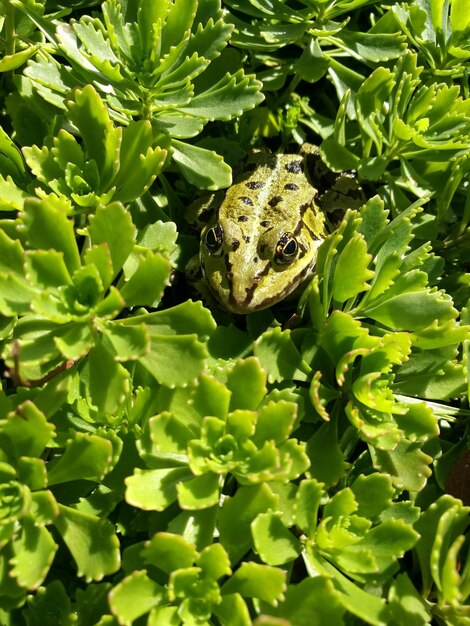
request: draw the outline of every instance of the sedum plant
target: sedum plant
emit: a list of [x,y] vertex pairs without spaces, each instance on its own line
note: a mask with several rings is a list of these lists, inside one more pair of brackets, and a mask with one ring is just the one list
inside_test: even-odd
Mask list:
[[[177,500],[182,509],[198,510],[217,505],[225,479],[231,476],[241,485],[254,485],[273,480],[284,482],[298,478],[308,466],[309,462],[302,445],[289,436],[295,424],[297,409],[296,404],[284,400],[270,401],[266,400],[266,378],[256,359],[252,358],[236,363],[228,373],[225,385],[208,376],[202,377],[187,400],[196,408],[187,415],[163,412],[150,419],[137,448],[150,469],[140,470],[127,479],[126,499],[131,504],[147,510],[163,510]],[[247,377],[252,381],[248,389],[246,383]]]
[[53,492],[55,486],[82,480],[99,483],[116,462],[122,446],[119,438],[110,433],[90,434],[75,433],[65,444],[62,455],[46,465],[43,456],[46,448],[54,448],[54,427],[32,401],[25,401],[3,415],[0,421],[0,438],[2,445],[0,468],[1,476],[0,502],[1,510],[1,544],[2,580],[0,598],[3,607],[13,608],[23,604],[29,591],[37,589],[44,581],[58,548],[56,535],[52,531],[54,527],[70,552],[80,574],[87,580],[100,580],[106,575],[114,573],[120,566],[119,542],[111,523],[87,511],[67,506],[57,501]]
[[128,203],[138,199],[151,185],[161,170],[167,153],[164,149],[152,148],[153,139],[151,126],[148,121],[132,122],[126,127],[113,125],[99,95],[90,84],[73,92],[71,99],[65,102],[68,117],[80,134],[81,142],[65,129],[60,129],[56,137],[47,137],[43,146],[23,147],[23,154],[33,176],[44,188],[35,190],[39,196],[45,191],[51,191],[58,196],[62,196],[74,204],[78,210],[95,208],[109,203],[113,200]]
[[[12,0],[13,6],[26,12],[38,25],[51,44],[50,52],[41,52],[25,71],[29,85],[47,101],[60,109],[64,109],[67,93],[74,87],[90,82],[100,91],[111,115],[122,124],[134,119],[151,121],[155,144],[167,150],[189,182],[205,188],[216,189],[230,184],[230,169],[215,152],[186,141],[197,136],[208,122],[216,120],[229,120],[258,104],[262,99],[259,82],[251,75],[245,75],[237,56],[224,51],[232,29],[224,20],[219,0],[200,3],[195,0],[170,0],[156,4],[149,0],[106,0],[102,6],[102,18],[87,16],[53,28],[29,7]],[[55,55],[63,58],[71,65],[64,65]]]
[[[160,298],[171,268],[169,261],[161,252],[136,245],[134,227],[123,206],[116,202],[97,210],[87,230],[89,242],[81,259],[74,233],[73,223],[67,216],[72,206],[56,196],[49,196],[41,200],[30,198],[25,202],[23,222],[10,238],[3,230],[1,235],[3,251],[1,313],[13,331],[11,337],[5,337],[4,354],[8,364],[15,368],[19,381],[40,378],[68,361],[76,362],[91,350],[99,360],[106,359],[110,367],[115,358],[116,340],[121,350],[128,344],[128,358],[133,359],[146,352],[149,339],[144,328],[137,325],[132,328],[118,328],[113,321],[125,305],[155,304]],[[127,375],[116,360],[113,375],[124,384]],[[120,290],[111,284],[115,276],[124,270]],[[143,288],[142,276],[147,276],[150,289]],[[46,231],[38,227],[38,221],[49,226]],[[122,269],[127,261],[127,270]]]
[[[173,0],[72,0],[4,0],[0,5],[2,91],[0,153],[0,622],[4,626],[321,626],[402,626],[466,626],[470,623],[468,538],[470,298],[468,264],[470,205],[468,190],[468,22],[464,0],[355,1]],[[259,148],[294,154],[303,140],[317,144],[325,162],[335,171],[356,170],[339,177],[323,170],[316,198],[334,198],[352,178],[365,202],[360,209],[328,211],[314,271],[301,294],[245,317],[224,311],[188,284],[201,237],[184,219],[199,187],[218,189],[231,184],[231,171],[217,151],[242,175],[242,155]],[[245,212],[258,210],[242,192],[243,176],[230,192],[241,196]]]

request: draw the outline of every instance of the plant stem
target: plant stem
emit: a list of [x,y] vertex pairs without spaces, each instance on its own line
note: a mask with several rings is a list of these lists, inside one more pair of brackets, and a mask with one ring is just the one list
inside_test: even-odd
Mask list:
[[15,37],[14,14],[14,10],[8,0],[3,0],[4,9],[5,13],[4,32],[5,38],[5,55],[11,55],[15,53]]

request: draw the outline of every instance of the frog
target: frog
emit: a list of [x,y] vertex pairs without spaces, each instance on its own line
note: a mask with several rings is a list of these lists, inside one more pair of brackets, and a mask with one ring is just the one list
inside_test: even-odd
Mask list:
[[192,260],[190,274],[200,270],[211,295],[223,309],[236,314],[248,314],[268,308],[301,292],[314,274],[318,250],[328,234],[331,222],[326,215],[362,205],[362,191],[352,173],[334,174],[321,160],[318,148],[311,144],[304,144],[298,153],[273,153],[263,150],[253,152],[242,172],[227,190],[216,192],[203,202],[198,201],[190,206],[190,213],[197,214],[202,222],[207,221],[201,231],[198,258]]

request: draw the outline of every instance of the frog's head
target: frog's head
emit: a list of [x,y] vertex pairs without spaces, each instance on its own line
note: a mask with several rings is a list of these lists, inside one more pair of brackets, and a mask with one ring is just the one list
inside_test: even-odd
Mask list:
[[244,215],[242,220],[223,217],[219,214],[217,221],[208,225],[202,233],[200,251],[201,267],[211,290],[223,307],[235,313],[244,314],[269,307],[288,296],[302,284],[313,273],[318,249],[324,237],[323,217],[311,206],[305,206],[302,211],[294,215],[283,215],[283,220],[264,219],[259,222],[255,214]]

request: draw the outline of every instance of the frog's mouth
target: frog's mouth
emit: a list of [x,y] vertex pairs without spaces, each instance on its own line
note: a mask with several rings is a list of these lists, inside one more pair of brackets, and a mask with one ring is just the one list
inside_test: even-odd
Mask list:
[[[258,282],[254,280],[252,285],[241,290],[235,287],[232,269],[227,271],[226,275],[228,286],[228,298],[226,302],[221,302],[223,307],[234,313],[241,314],[247,314],[268,308],[291,295],[304,289],[308,281],[311,277],[314,271],[315,265],[315,260],[310,265],[306,265],[294,278],[281,289],[270,295],[263,297],[261,288]],[[258,281],[268,274],[271,268],[269,264],[264,271],[258,276]],[[217,294],[214,294],[220,302],[220,299]]]

